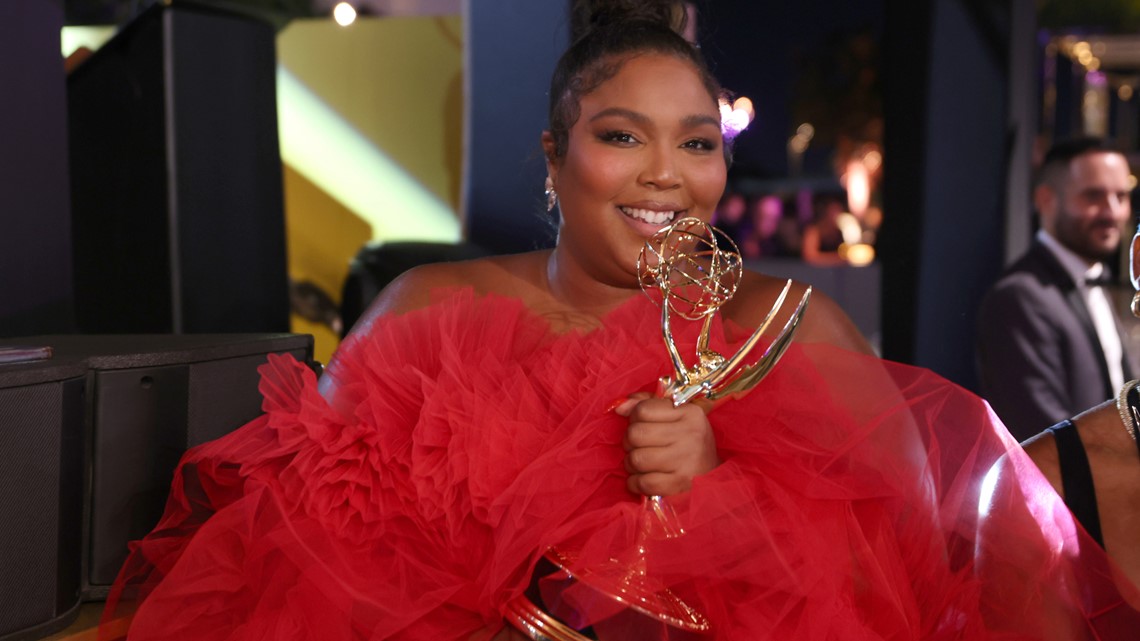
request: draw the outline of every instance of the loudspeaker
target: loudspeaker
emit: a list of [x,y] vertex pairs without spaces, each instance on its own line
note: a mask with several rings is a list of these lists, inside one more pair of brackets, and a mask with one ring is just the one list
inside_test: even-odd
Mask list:
[[[50,345],[57,361],[82,364],[86,403],[82,406],[82,472],[69,477],[87,498],[67,517],[82,526],[69,530],[68,553],[82,553],[77,588],[85,600],[104,599],[126,557],[128,542],[142,537],[152,529],[162,514],[176,465],[187,448],[228,434],[261,414],[258,367],[266,362],[268,354],[289,354],[312,367],[312,336],[289,334],[238,334],[234,335],[89,335],[49,336],[0,340],[0,346],[16,344]],[[34,462],[40,455],[25,448],[19,456]],[[9,549],[0,549],[0,568]]]
[[269,22],[182,0],[156,1],[68,76],[68,101],[75,307],[79,330],[84,333],[196,333],[279,332],[288,330],[289,306],[286,266],[282,169],[277,135],[275,29]]
[[0,628],[0,641],[39,638],[67,626],[77,616],[81,593],[81,542],[83,503],[83,440],[86,367],[80,362],[59,360],[22,364],[0,364],[0,515]]

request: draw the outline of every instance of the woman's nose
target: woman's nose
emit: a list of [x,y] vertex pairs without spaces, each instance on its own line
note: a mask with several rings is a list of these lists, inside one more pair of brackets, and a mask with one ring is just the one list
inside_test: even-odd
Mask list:
[[646,163],[641,173],[641,183],[660,189],[671,189],[680,186],[681,181],[672,149],[652,147],[646,151]]

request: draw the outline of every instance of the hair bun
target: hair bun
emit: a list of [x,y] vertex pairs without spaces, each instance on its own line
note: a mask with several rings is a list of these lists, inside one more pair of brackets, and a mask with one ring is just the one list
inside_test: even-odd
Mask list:
[[653,23],[672,30],[678,33],[683,33],[687,17],[684,0],[574,0],[571,10],[571,22],[572,40],[577,40],[590,31],[602,27],[607,27],[625,22],[644,22]]

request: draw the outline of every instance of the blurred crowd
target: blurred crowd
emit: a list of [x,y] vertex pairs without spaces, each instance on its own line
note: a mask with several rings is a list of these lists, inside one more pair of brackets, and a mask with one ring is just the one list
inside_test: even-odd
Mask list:
[[866,207],[859,216],[848,212],[845,193],[841,191],[812,192],[804,189],[790,194],[766,193],[747,195],[730,187],[722,198],[714,217],[713,224],[733,240],[746,260],[778,258],[799,259],[814,265],[866,265],[873,261],[875,237],[882,217],[880,208],[873,206]]

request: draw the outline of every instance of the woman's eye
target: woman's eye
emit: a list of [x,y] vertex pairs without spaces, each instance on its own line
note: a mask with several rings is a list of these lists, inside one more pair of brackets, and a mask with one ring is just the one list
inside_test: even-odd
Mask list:
[[600,139],[605,142],[612,142],[622,144],[632,144],[637,142],[633,135],[627,132],[619,131],[607,131],[600,135]]
[[716,149],[716,144],[710,140],[702,138],[694,139],[685,142],[682,146],[684,148],[702,151],[712,151]]

